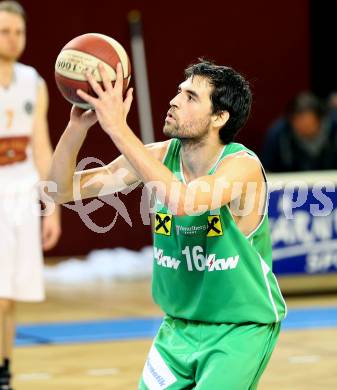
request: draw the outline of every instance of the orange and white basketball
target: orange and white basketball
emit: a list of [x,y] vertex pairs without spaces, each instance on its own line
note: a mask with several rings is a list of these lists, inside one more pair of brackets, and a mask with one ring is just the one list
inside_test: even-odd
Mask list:
[[89,33],[77,37],[68,42],[62,49],[56,60],[55,67],[55,78],[58,88],[65,99],[71,103],[84,109],[88,109],[92,107],[77,95],[76,90],[81,89],[93,96],[95,95],[85,77],[85,71],[89,70],[97,81],[102,82],[101,77],[97,67],[99,62],[103,63],[108,74],[113,83],[116,79],[116,67],[119,61],[122,65],[124,82],[124,91],[125,93],[131,77],[131,67],[129,58],[125,50],[121,44],[114,39],[105,35],[96,33]]

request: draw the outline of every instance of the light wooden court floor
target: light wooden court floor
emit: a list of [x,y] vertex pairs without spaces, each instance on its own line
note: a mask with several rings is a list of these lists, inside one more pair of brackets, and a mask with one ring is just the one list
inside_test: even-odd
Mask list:
[[[41,390],[118,389],[135,389],[148,351],[151,344],[151,339],[139,339],[119,341],[58,345],[40,345],[16,348],[14,354],[15,390]],[[48,286],[48,298],[43,304],[19,304],[17,317],[19,323],[38,323],[132,317],[161,316],[160,310],[151,302],[150,281],[92,285],[84,288],[74,287],[68,288],[57,286]],[[322,329],[290,330],[283,331],[270,363],[260,383],[259,390],[332,390],[337,389],[337,328]],[[327,295],[318,297],[292,298],[287,300],[288,307],[337,306],[337,295]]]

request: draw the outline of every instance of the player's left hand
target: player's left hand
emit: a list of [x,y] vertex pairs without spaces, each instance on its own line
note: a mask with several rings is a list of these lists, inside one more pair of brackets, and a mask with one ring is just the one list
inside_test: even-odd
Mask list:
[[103,130],[111,136],[123,131],[127,125],[127,118],[133,99],[133,88],[128,89],[125,99],[123,97],[123,71],[120,62],[117,66],[117,75],[115,85],[113,86],[107,72],[102,63],[99,63],[98,69],[102,78],[102,86],[96,81],[90,72],[86,72],[86,77],[93,90],[97,95],[97,97],[93,97],[81,90],[76,91],[80,97],[94,108],[99,122]]
[[59,213],[56,209],[52,214],[48,216],[44,216],[42,220],[42,246],[45,251],[52,249],[57,243],[61,234],[61,225],[60,220]]

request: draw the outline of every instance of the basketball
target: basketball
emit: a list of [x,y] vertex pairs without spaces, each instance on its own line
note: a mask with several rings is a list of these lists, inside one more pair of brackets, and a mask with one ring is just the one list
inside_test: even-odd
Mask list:
[[130,80],[131,67],[129,58],[125,50],[121,44],[111,37],[102,34],[94,33],[88,33],[74,38],[63,47],[56,60],[55,67],[55,78],[57,86],[64,98],[73,104],[83,109],[88,109],[92,107],[89,104],[81,99],[76,93],[77,89],[81,89],[91,95],[96,96],[87,80],[85,76],[85,71],[89,70],[98,82],[102,82],[100,74],[97,68],[99,61],[103,63],[113,84],[116,79],[116,68],[119,61],[122,64],[124,83],[123,93],[125,93]]

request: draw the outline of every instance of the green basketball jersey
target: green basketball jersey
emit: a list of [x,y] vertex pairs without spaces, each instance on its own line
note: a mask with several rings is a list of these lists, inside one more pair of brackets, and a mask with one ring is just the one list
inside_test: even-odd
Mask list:
[[[271,323],[280,321],[286,315],[286,306],[272,270],[272,252],[267,213],[268,204],[265,205],[265,214],[256,229],[247,236],[239,230],[227,205],[195,216],[173,216],[168,209],[158,202],[156,210],[154,233],[154,264],[152,290],[154,300],[164,312],[173,317],[215,323]],[[180,153],[181,145],[179,139],[172,139],[163,163],[168,167],[180,181],[184,181]],[[207,174],[212,174],[225,156],[244,151],[255,156],[249,149],[238,143],[231,143],[225,146],[217,162]]]

